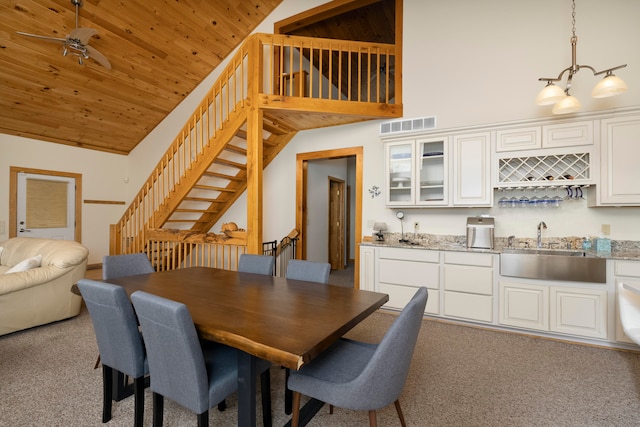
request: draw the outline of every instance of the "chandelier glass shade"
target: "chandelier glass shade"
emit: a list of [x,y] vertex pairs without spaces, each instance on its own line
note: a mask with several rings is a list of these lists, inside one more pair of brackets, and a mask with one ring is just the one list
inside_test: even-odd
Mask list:
[[592,97],[597,98],[602,98],[617,95],[626,91],[627,87],[626,83],[620,78],[613,74],[609,71],[605,77],[595,86],[592,92]]
[[[623,93],[627,90],[627,86],[623,80],[613,74],[613,71],[626,67],[627,64],[617,66],[600,71],[588,65],[578,65],[576,62],[577,40],[575,25],[575,0],[572,0],[572,22],[573,26],[572,31],[573,34],[570,40],[572,52],[572,64],[568,67],[561,71],[557,78],[539,78],[538,81],[546,81],[547,85],[540,91],[536,98],[536,105],[554,105],[552,109],[552,114],[566,114],[578,111],[581,107],[580,101],[569,93],[573,77],[580,69],[587,68],[591,70],[595,76],[606,73],[604,77],[594,88],[592,92],[592,97],[597,98],[601,98],[613,96]],[[566,73],[567,77],[566,85],[564,90],[554,82],[561,82]]]

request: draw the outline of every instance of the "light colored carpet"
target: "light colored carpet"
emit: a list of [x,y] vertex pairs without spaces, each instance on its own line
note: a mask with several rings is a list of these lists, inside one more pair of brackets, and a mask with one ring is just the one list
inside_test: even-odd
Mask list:
[[[408,426],[625,426],[640,425],[640,363],[638,354],[584,346],[468,327],[430,320],[424,320],[409,376],[401,401]],[[98,352],[88,312],[84,309],[76,318],[0,337],[0,426],[101,426],[101,369],[92,369]],[[309,426],[368,426],[366,413],[337,409],[332,416],[324,407]],[[376,313],[350,332],[349,337],[377,342],[396,317],[390,314]],[[274,366],[272,373],[274,425],[283,425],[288,419],[283,410],[283,370]],[[196,426],[195,415],[165,400],[165,426]],[[131,426],[133,416],[133,398],[114,403],[113,418],[106,426]],[[222,413],[215,409],[210,412],[211,426],[232,426],[236,424],[237,403],[234,395],[228,399],[228,410]],[[395,411],[392,405],[378,412],[379,426],[399,426]],[[145,425],[151,426],[151,392],[146,390]],[[258,425],[263,425],[258,411]]]
[[349,262],[345,268],[340,270],[331,270],[329,280],[329,284],[346,287],[354,287],[354,262]]

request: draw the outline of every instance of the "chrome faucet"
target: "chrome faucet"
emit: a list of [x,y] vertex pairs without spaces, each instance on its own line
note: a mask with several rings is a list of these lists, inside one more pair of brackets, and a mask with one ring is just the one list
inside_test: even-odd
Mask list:
[[542,248],[542,229],[547,229],[547,226],[545,222],[542,221],[538,224],[537,229],[537,248]]

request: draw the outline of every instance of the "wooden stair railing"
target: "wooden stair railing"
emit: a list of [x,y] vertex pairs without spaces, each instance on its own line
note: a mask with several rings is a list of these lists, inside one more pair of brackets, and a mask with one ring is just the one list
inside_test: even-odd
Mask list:
[[[390,71],[395,63],[395,46],[391,45],[278,35],[254,34],[242,44],[143,185],[117,224],[112,225],[110,231],[110,254],[144,252],[147,242],[146,230],[162,228],[170,224],[172,228],[207,232],[247,188],[249,148],[261,143],[262,167],[268,165],[299,130],[348,123],[344,120],[331,122],[341,116],[350,116],[350,122],[400,116],[402,108],[395,108],[402,94]],[[262,129],[257,132],[249,124],[249,114],[257,107],[266,111],[259,121]],[[292,78],[296,72],[305,78]]]
[[175,230],[153,229],[147,231],[147,239],[145,252],[151,261],[156,271],[165,271],[188,267],[210,267],[231,270],[237,270],[237,264],[240,255],[246,252],[246,232],[237,231],[232,234],[201,233],[187,230]]

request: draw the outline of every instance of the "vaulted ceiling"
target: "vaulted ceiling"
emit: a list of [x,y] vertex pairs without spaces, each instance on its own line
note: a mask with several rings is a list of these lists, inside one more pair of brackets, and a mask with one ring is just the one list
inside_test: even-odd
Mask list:
[[[62,44],[17,34],[18,31],[62,39],[75,28],[75,7],[71,0],[8,0],[0,3],[0,133],[8,134],[103,151],[127,154],[248,36],[283,0],[82,0],[78,26],[97,29],[97,34],[90,39],[89,45],[108,59],[113,68],[107,69],[91,58],[80,65],[76,56],[63,56]],[[302,14],[300,19],[285,20],[277,31],[290,34],[393,43],[394,0],[336,0],[337,9],[315,18]]]
[[84,0],[79,15],[79,27],[95,28],[99,34],[91,38],[90,45],[110,61],[113,69],[107,70],[92,59],[86,59],[81,66],[77,58],[69,55],[64,58],[62,44],[16,34],[19,31],[64,39],[75,27],[75,7],[70,0],[8,0],[0,3],[0,133],[4,133],[94,149],[127,154],[214,69],[283,0],[162,0]]

